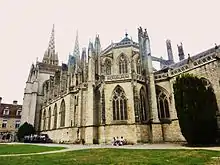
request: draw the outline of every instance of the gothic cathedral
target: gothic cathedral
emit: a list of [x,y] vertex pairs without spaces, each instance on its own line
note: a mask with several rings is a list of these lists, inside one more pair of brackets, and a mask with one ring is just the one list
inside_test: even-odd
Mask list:
[[[74,52],[69,55],[68,63],[63,63],[59,65],[58,55],[55,51],[54,27],[53,26],[49,46],[45,52],[42,62],[37,61],[36,64],[32,64],[24,93],[22,116],[22,123],[27,122],[33,124],[38,132],[48,134],[51,139],[56,142],[65,142],[73,143],[77,141],[84,140],[86,144],[99,143],[111,143],[113,137],[122,137],[130,143],[148,142],[179,141],[185,141],[181,133],[175,107],[175,103],[173,91],[173,84],[177,75],[184,73],[191,73],[203,78],[213,87],[219,107],[220,105],[220,61],[219,63],[220,55],[218,46],[193,56],[185,57],[182,42],[178,47],[179,62],[174,63],[172,49],[170,40],[166,40],[168,59],[158,58],[153,56],[151,51],[150,42],[146,29],[138,28],[138,43],[129,38],[127,34],[120,42],[112,44],[102,50],[98,34],[95,38],[94,43],[90,42],[88,48],[83,48],[81,54],[79,50],[78,34],[75,43]],[[152,65],[152,61],[156,61],[160,62],[160,70],[156,70]]]

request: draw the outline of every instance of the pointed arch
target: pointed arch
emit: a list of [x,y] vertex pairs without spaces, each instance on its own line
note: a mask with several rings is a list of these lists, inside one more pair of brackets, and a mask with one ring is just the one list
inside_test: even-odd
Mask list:
[[105,70],[104,71],[106,75],[111,75],[111,60],[110,59],[106,59],[104,63]]
[[65,110],[66,106],[65,108],[65,103],[64,99],[63,99],[60,106],[60,127],[64,127],[65,125]]
[[54,110],[53,115],[54,113],[54,121],[53,128],[56,129],[57,127],[57,104],[55,102]]
[[148,113],[147,106],[147,100],[146,93],[143,87],[141,87],[139,95],[140,99],[140,117],[141,121],[147,121],[147,111]]
[[112,100],[113,116],[113,120],[126,120],[128,119],[127,108],[127,99],[125,95],[125,93],[122,87],[118,85],[117,85],[113,91]]
[[170,104],[168,94],[168,92],[164,89],[162,87],[156,86],[157,103],[158,112],[158,116],[160,120],[165,119],[169,119],[170,117]]
[[128,60],[127,56],[123,53],[118,57],[119,70],[119,74],[129,73],[128,72]]
[[210,88],[213,90],[212,85],[209,80],[203,77],[200,78],[207,89]]
[[42,116],[43,120],[43,130],[46,130],[46,110],[44,108],[43,113],[43,118]]
[[136,68],[137,74],[141,74],[141,61],[139,57],[136,62]]
[[48,114],[48,130],[50,130],[51,126],[51,107],[49,107]]

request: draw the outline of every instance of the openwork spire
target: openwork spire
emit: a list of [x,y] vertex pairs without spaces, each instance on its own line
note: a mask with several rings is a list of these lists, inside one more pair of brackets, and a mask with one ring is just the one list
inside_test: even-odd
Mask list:
[[79,45],[78,36],[78,32],[77,30],[75,43],[74,50],[73,54],[74,56],[79,58],[80,56]]
[[55,27],[53,23],[53,26],[49,42],[49,44],[48,48],[45,52],[43,59],[43,63],[45,63],[53,65],[58,65],[59,61],[58,60],[58,55],[59,54],[55,53],[55,31],[54,33],[55,29],[54,31]]
[[53,23],[53,26],[50,39],[49,44],[48,50],[53,52],[54,54],[55,52],[55,43],[54,30],[55,27]]

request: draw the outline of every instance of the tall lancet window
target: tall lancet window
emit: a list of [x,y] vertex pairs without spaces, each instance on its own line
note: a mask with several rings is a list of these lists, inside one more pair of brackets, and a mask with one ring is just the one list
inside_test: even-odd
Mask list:
[[104,64],[105,70],[105,74],[107,75],[111,75],[111,61],[108,59],[106,59]]
[[146,100],[147,102],[146,95],[146,94],[143,87],[142,87],[140,91],[140,113],[141,121],[147,121],[147,103]]
[[138,59],[136,65],[137,74],[141,74],[141,63],[140,59]]
[[119,73],[122,74],[127,73],[128,72],[127,61],[126,57],[123,53],[119,58]]
[[113,120],[126,120],[128,119],[127,108],[127,98],[126,98],[124,90],[123,91],[122,87],[118,86],[114,89],[113,94],[112,104],[113,110]]
[[65,104],[64,100],[62,100],[60,108],[60,127],[64,127],[65,125]]
[[46,130],[46,110],[43,110],[43,118],[42,116],[43,120],[43,130]]
[[51,107],[49,107],[48,116],[48,130],[50,130],[51,126]]
[[166,93],[160,89],[156,88],[157,100],[158,111],[158,115],[160,120],[163,119],[168,119],[170,118],[169,105],[169,100]]
[[54,109],[54,121],[53,128],[56,129],[57,127],[57,104],[55,104]]

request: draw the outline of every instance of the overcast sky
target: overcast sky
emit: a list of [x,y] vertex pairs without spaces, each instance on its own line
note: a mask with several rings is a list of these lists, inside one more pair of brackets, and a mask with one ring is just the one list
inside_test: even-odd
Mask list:
[[147,28],[151,41],[152,53],[154,56],[167,58],[165,39],[171,39],[175,60],[178,61],[177,52],[177,44],[183,42],[185,54],[189,53],[192,55],[210,48],[214,46],[214,43],[220,44],[220,37],[219,8],[220,4],[219,0],[137,0],[64,0],[0,0],[0,96],[3,98],[3,102],[11,103],[16,99],[21,105],[23,101],[23,94],[31,64],[37,60],[41,60],[48,45],[50,35],[53,23],[55,25],[55,38],[56,50],[59,54],[60,63],[67,61],[69,52],[73,52],[74,43],[76,35],[76,31],[78,28],[80,48],[87,47],[89,40],[94,40],[96,34],[99,34],[101,43],[103,49],[112,42],[117,42],[124,38],[125,30],[131,38],[137,42],[137,29],[140,25],[144,28]]

